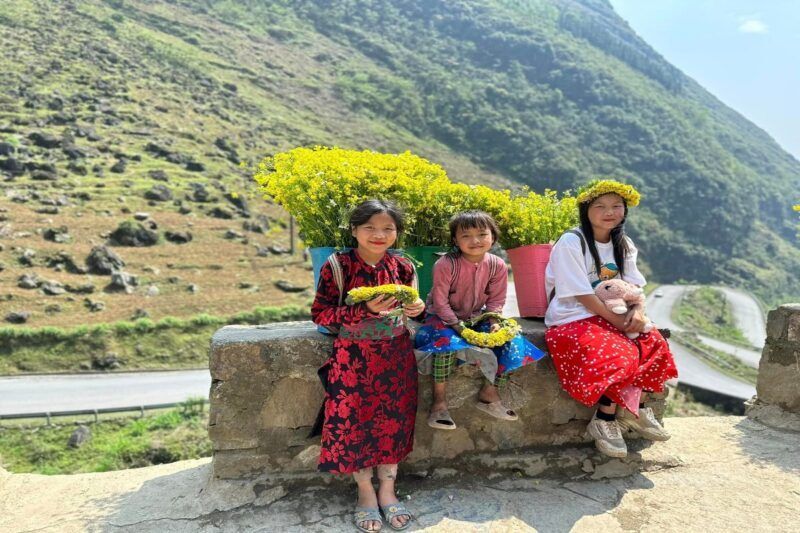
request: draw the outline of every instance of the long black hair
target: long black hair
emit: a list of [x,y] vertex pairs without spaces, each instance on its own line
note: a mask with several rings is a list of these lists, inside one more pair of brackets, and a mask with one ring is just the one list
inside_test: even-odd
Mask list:
[[[623,276],[625,261],[630,250],[624,228],[628,213],[628,205],[623,197],[622,201],[624,205],[624,215],[622,221],[615,227],[611,230],[610,235],[613,246],[614,258],[621,278]],[[594,261],[597,273],[599,278],[602,267],[595,242],[593,230],[588,214],[590,205],[597,199],[595,199],[579,204],[579,213],[580,227],[591,255]]]
[[[391,217],[395,224],[398,238],[404,229],[405,217],[404,213],[396,203],[388,200],[371,199],[363,202],[356,206],[349,218],[349,223],[351,230],[368,222],[371,217],[376,214],[385,213]],[[352,241],[356,242],[354,236]]]

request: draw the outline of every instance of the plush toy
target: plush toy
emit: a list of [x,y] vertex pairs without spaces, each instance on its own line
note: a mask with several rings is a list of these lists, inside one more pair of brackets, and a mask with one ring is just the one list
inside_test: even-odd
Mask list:
[[[642,289],[632,284],[620,279],[612,279],[600,282],[595,288],[595,293],[606,306],[610,310],[616,314],[626,314],[629,306],[639,304],[644,306],[645,298]],[[646,323],[643,329],[644,334],[650,332],[655,326],[646,318]],[[638,337],[639,333],[634,332],[626,334],[631,339]]]

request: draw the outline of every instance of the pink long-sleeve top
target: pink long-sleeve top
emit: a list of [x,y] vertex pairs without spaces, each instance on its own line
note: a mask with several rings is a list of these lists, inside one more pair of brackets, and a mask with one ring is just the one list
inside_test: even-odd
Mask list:
[[427,300],[428,312],[435,314],[447,325],[453,325],[478,315],[484,311],[501,313],[505,303],[508,280],[508,269],[503,260],[487,252],[481,262],[474,263],[466,259],[460,254],[450,255],[455,261],[446,256],[439,259],[433,267],[433,285]]

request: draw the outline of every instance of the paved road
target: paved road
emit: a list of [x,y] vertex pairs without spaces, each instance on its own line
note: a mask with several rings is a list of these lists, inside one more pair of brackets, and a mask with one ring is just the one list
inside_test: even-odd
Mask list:
[[704,389],[714,391],[745,400],[750,398],[756,394],[755,386],[733,378],[718,371],[707,365],[681,345],[671,341],[670,345],[679,373],[678,381],[690,385]]
[[754,350],[740,347],[733,345],[702,335],[698,335],[699,339],[708,346],[718,350],[732,355],[753,368],[758,368],[761,357],[761,352]]
[[763,348],[766,337],[766,323],[764,315],[761,308],[756,300],[749,294],[741,291],[724,287],[715,287],[724,293],[731,306],[737,326],[752,345],[757,348]]
[[[686,290],[694,287],[690,286],[664,285],[659,287],[657,291],[651,292],[647,298],[646,303],[646,309],[648,317],[660,328],[667,328],[677,332],[683,329],[671,320],[671,311]],[[656,297],[656,293],[664,295],[660,297]]]
[[[731,307],[737,326],[752,345],[757,348],[763,348],[766,336],[766,328],[764,316],[758,303],[747,293],[723,287],[713,287],[724,293]],[[649,295],[647,299],[647,312],[651,319],[660,327],[666,327],[676,331],[682,331],[682,328],[673,322],[670,316],[671,310],[685,292],[697,287],[690,285],[663,285]],[[708,342],[710,346],[740,357],[743,361],[748,362],[756,356],[756,367],[761,353],[756,350],[747,350],[711,339],[714,344]],[[656,298],[656,291],[664,295]]]
[[[670,345],[672,349],[679,372],[679,381],[695,386],[727,394],[747,400],[755,394],[755,386],[728,376],[707,365],[678,343],[673,341]],[[648,317],[661,328],[666,327],[674,331],[682,331],[681,327],[674,323],[671,318],[671,310],[686,290],[694,288],[693,286],[663,285],[658,288],[658,292],[664,296],[656,297],[656,290],[648,296],[646,304]],[[754,360],[756,368],[760,359],[760,353],[750,352],[738,348],[736,355],[749,364]],[[709,338],[714,344],[709,341],[708,345],[724,351],[737,350],[737,348]]]
[[208,397],[210,385],[210,375],[207,369],[197,370],[156,372],[35,376],[0,377],[0,415],[13,414],[78,410],[180,402],[191,397]]
[[507,289],[506,302],[502,314],[507,317],[519,317],[519,312],[518,305],[514,283],[509,281]]
[[[670,315],[672,308],[686,291],[696,288],[695,286],[663,285],[657,290],[664,296],[655,298],[655,291],[648,296],[647,303],[647,312],[651,319],[660,327],[667,327],[675,331],[682,331],[682,328],[672,321]],[[721,287],[715,287],[725,293],[726,298],[734,298],[729,300],[738,325],[747,320],[752,320],[756,325],[749,327],[751,335],[755,334],[755,328],[762,328],[760,345],[763,346],[766,333],[763,317],[756,301],[751,296]],[[739,347],[702,335],[697,335],[704,343],[711,347],[737,357],[746,364],[757,369],[761,356],[761,351]],[[753,315],[757,309],[758,315]]]

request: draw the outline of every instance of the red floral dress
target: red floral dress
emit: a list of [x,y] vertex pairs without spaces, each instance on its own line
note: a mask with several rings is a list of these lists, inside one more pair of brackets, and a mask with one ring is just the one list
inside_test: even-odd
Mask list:
[[[364,304],[338,306],[339,292],[329,263],[325,263],[320,273],[320,279],[312,309],[312,320],[319,325],[340,328],[331,356],[326,363],[330,366],[327,380],[319,470],[328,472],[351,473],[369,467],[385,464],[397,464],[412,451],[417,403],[417,373],[413,345],[408,331],[400,318],[384,318],[371,314]],[[407,259],[387,253],[374,267],[363,261],[354,249],[337,255],[343,274],[345,291],[361,286],[374,286],[391,283],[416,286],[415,268]]]

